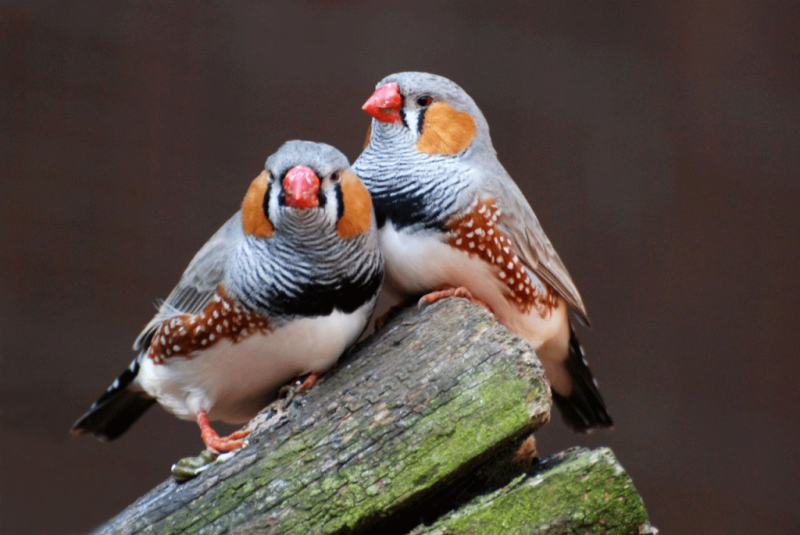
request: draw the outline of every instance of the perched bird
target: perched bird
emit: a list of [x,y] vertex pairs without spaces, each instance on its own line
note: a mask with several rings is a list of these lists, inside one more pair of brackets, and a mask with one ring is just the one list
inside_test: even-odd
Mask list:
[[206,447],[218,451],[229,451],[243,446],[244,430],[222,438],[210,426],[209,419],[244,424],[271,400],[284,383],[303,374],[312,373],[303,385],[309,388],[363,332],[376,302],[383,278],[383,266],[369,192],[351,169],[345,155],[327,144],[290,140],[266,161],[265,170],[251,182],[240,209],[196,254],[177,285],[133,344],[138,356],[72,428],[73,435],[89,433],[108,440],[118,437],[156,401],[181,419],[198,421]]
[[613,425],[568,317],[569,307],[586,326],[590,323],[581,296],[522,193],[497,158],[483,114],[469,95],[451,80],[432,74],[407,72],[385,77],[362,108],[373,117],[365,148],[353,167],[372,194],[378,220],[380,245],[386,261],[386,288],[404,298],[431,292],[422,298],[430,302],[448,295],[466,296],[485,304],[506,327],[529,342],[541,359],[555,399],[567,424],[577,431]]

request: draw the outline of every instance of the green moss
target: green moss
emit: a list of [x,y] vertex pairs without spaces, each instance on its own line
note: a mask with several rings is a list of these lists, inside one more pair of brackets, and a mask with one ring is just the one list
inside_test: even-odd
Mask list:
[[[160,521],[159,530],[174,533],[208,533],[244,523],[266,510],[277,533],[330,533],[354,528],[373,518],[402,509],[414,499],[474,467],[478,461],[531,429],[531,411],[542,412],[548,408],[537,400],[547,399],[547,384],[532,369],[521,369],[517,356],[523,345],[514,339],[469,347],[457,360],[447,361],[448,374],[423,378],[418,387],[409,390],[402,383],[405,370],[398,370],[397,381],[405,396],[384,401],[378,396],[341,395],[327,412],[316,412],[315,419],[292,423],[292,436],[284,442],[259,445],[258,460],[206,490],[202,500],[190,502]],[[496,332],[489,323],[481,323],[473,337]],[[418,343],[412,336],[401,340],[406,346]]]
[[[167,486],[151,495],[155,504],[182,504],[164,519],[156,506],[127,526],[131,532],[153,530],[162,533],[274,532],[284,534],[333,533],[367,528],[382,515],[402,514],[501,451],[545,421],[549,410],[549,388],[541,375],[541,365],[521,341],[495,329],[496,323],[464,318],[457,311],[466,305],[453,300],[454,311],[438,326],[425,325],[431,332],[426,336],[393,336],[392,331],[384,331],[386,349],[372,350],[371,360],[333,377],[329,385],[346,384],[329,393],[326,404],[308,406],[303,420],[295,419],[262,435],[273,442],[256,443],[241,465],[219,464],[184,487]],[[587,532],[592,533],[633,533],[646,519],[644,508],[628,477],[607,450],[572,452],[539,475],[523,475],[501,490],[478,499],[440,520],[435,526],[418,528],[418,534]],[[418,360],[431,366],[412,369],[394,356],[398,347],[403,355],[418,352],[432,357]],[[382,381],[372,386],[371,370],[383,358]],[[454,332],[450,342],[439,337],[441,331]]]
[[[478,386],[450,399],[446,407],[421,418],[414,426],[413,439],[409,438],[381,451],[380,466],[384,468],[390,484],[375,493],[380,478],[376,476],[377,469],[368,462],[354,464],[323,481],[323,487],[340,489],[326,506],[328,521],[323,527],[323,532],[333,532],[348,527],[352,528],[364,519],[386,512],[410,496],[421,492],[451,477],[472,460],[525,429],[530,420],[523,400],[531,385],[520,379],[495,374],[485,377],[475,377],[474,381]],[[351,494],[361,499],[344,502]],[[371,491],[361,492],[361,487]]]
[[647,516],[642,502],[629,478],[606,448],[589,452],[574,452],[559,465],[540,475],[519,477],[504,488],[488,496],[480,498],[456,512],[452,513],[429,528],[418,528],[414,534],[445,534],[450,535],[496,533],[594,533],[631,534],[638,532],[638,526],[646,522]]
[[[321,421],[301,435],[303,440],[288,441],[246,470],[221,484],[213,501],[213,506],[202,511],[203,522],[198,522],[197,514],[189,507],[175,513],[169,523],[175,533],[189,532],[214,521],[248,502],[275,506],[277,498],[283,502],[282,509],[288,512],[278,524],[278,531],[286,533],[307,533],[311,529],[328,533],[355,526],[365,520],[400,506],[404,500],[448,479],[472,461],[528,428],[531,420],[524,400],[529,398],[533,385],[510,371],[501,374],[495,366],[492,373],[473,370],[459,381],[463,384],[440,393],[436,399],[447,406],[417,417],[412,432],[401,433],[398,438],[385,438],[393,429],[391,425],[378,422],[365,429],[354,428],[355,434],[350,437],[351,451],[346,446],[337,453],[346,459],[350,453],[361,456],[345,464],[346,468],[318,480],[298,467],[315,460],[313,445],[331,436],[332,425]],[[359,450],[366,443],[380,443],[380,450],[370,454]],[[543,391],[541,383],[535,390]]]

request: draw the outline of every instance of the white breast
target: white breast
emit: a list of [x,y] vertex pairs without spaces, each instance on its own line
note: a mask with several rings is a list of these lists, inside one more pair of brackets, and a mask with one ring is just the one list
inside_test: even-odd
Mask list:
[[[452,247],[435,234],[419,232],[412,233],[405,229],[397,230],[389,220],[380,232],[380,243],[385,259],[387,288],[401,297],[422,294],[446,285],[466,288],[478,299],[488,304],[493,310],[498,320],[512,332],[524,338],[536,350],[555,336],[568,340],[568,329],[567,307],[561,298],[557,308],[544,318],[534,309],[524,314],[504,296],[504,286],[491,265],[477,257]],[[542,284],[535,274],[528,272],[535,283]],[[559,360],[564,351],[558,350]],[[559,340],[559,345],[563,345],[563,340]]]
[[473,293],[490,294],[500,294],[502,287],[491,272],[491,267],[481,260],[470,258],[467,254],[449,246],[437,234],[421,232],[410,233],[403,229],[398,231],[390,220],[379,233],[380,245],[385,257],[386,277],[390,289],[401,295],[414,295],[430,291],[442,285],[467,286]]
[[225,340],[189,358],[171,357],[163,364],[154,364],[151,359],[145,357],[137,379],[142,388],[168,410],[180,418],[191,420],[200,408],[206,410],[210,419],[238,423],[247,422],[275,396],[279,388],[293,378],[306,373],[327,371],[348,347],[354,343],[366,325],[373,303],[367,303],[353,313],[347,314],[337,311],[328,316],[296,319],[265,334],[252,335],[237,343]]

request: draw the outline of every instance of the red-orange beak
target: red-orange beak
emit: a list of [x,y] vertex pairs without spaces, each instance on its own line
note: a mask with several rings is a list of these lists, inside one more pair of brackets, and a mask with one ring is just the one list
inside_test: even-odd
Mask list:
[[283,180],[283,185],[285,196],[285,202],[286,206],[298,208],[313,208],[319,205],[318,193],[320,183],[319,179],[313,170],[306,166],[298,166],[289,170]]
[[379,87],[362,107],[363,110],[379,121],[389,123],[401,123],[402,119],[399,111],[403,102],[402,96],[396,83],[390,82]]

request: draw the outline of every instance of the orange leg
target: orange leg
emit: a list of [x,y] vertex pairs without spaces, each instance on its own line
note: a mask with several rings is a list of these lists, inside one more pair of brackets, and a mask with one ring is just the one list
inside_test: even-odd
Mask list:
[[482,301],[475,298],[467,288],[463,287],[453,288],[455,287],[448,287],[446,288],[437,290],[422,296],[418,302],[418,307],[421,307],[425,304],[432,304],[441,299],[449,297],[456,297],[465,298],[472,302],[485,308],[493,315],[493,311],[491,307]]
[[201,408],[196,415],[196,420],[201,430],[201,436],[207,448],[219,452],[229,452],[244,447],[246,444],[242,439],[250,434],[250,430],[241,430],[233,433],[226,437],[221,437],[213,429],[210,424],[206,411]]
[[321,374],[315,372],[311,372],[304,382],[297,387],[295,393],[298,393],[304,390],[309,390],[315,385]]
[[[285,409],[289,407],[297,394],[304,390],[310,390],[317,382],[322,373],[312,372],[307,377],[301,384],[296,387],[294,385],[296,381],[294,380],[290,383],[281,387],[278,396],[281,400],[280,404],[281,408]],[[337,367],[335,363],[333,367]]]

